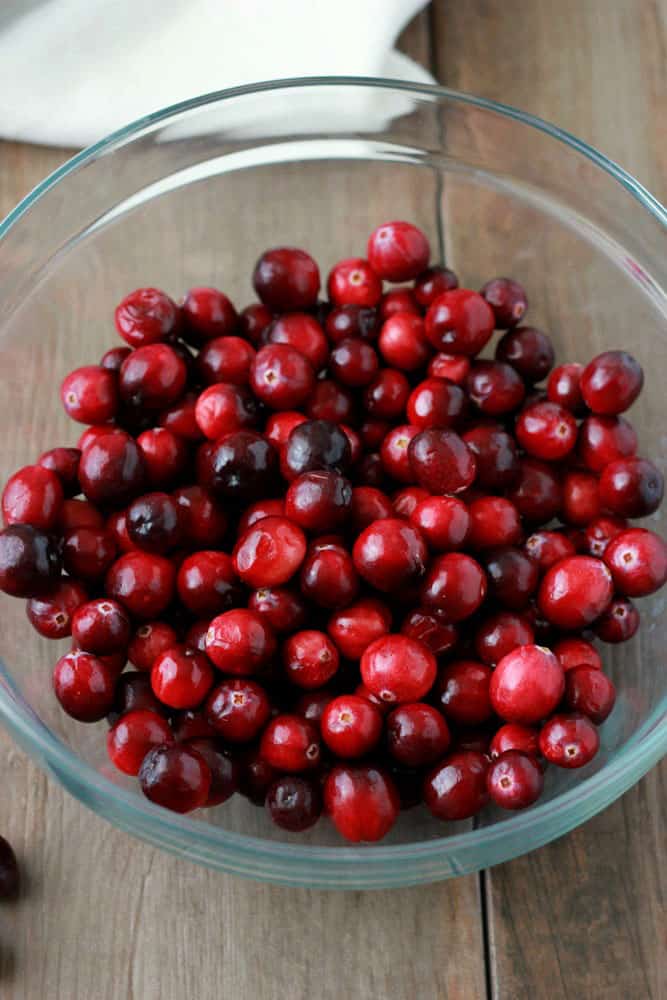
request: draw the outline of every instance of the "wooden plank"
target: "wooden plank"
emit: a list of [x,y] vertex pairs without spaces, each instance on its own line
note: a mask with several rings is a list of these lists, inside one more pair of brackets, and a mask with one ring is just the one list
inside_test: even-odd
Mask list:
[[[667,944],[665,809],[667,798],[667,761],[663,763],[618,802],[571,835],[535,853],[489,871],[485,879],[492,992],[499,1000],[633,997],[660,998],[667,996],[667,967],[663,961]],[[435,0],[432,10],[437,79],[451,87],[509,103],[555,122],[590,142],[626,167],[659,197],[667,198],[667,3],[663,0],[562,0],[557,5],[549,0],[472,0],[459,4]],[[548,269],[552,313],[559,295],[558,261],[552,257]],[[465,240],[456,246],[465,262]]]

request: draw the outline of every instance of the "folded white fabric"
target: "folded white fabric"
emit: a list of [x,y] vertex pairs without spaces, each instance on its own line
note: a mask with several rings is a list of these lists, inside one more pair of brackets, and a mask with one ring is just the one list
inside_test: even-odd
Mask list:
[[[433,83],[427,71],[392,48],[398,34],[427,0],[269,0],[30,0],[3,0],[0,20],[0,137],[75,147],[87,145],[140,116],[194,96],[242,84],[289,77],[335,75],[379,76]],[[330,120],[321,125],[336,128]]]

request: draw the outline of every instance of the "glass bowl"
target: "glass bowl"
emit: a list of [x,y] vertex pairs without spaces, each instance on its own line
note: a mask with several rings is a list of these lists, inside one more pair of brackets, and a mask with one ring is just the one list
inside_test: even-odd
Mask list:
[[[113,307],[128,290],[154,284],[179,297],[190,285],[211,284],[225,289],[240,307],[253,299],[249,277],[256,257],[267,245],[302,245],[317,257],[324,273],[340,257],[364,252],[366,234],[387,218],[406,218],[426,229],[435,251],[471,288],[498,274],[512,274],[525,284],[531,301],[529,322],[550,331],[562,360],[585,361],[606,347],[628,347],[646,369],[646,388],[633,413],[643,451],[665,469],[667,458],[663,374],[667,369],[666,211],[634,179],[594,150],[552,126],[508,107],[435,87],[362,79],[318,79],[269,83],[202,97],[149,116],[77,155],[37,187],[0,226],[0,476],[5,477],[52,445],[74,443],[80,430],[66,420],[58,400],[59,381],[72,367],[94,362],[114,339]],[[0,714],[19,743],[72,794],[120,828],[168,850],[218,869],[284,884],[347,888],[389,887],[423,883],[478,870],[537,847],[577,826],[617,798],[658,760],[667,746],[666,596],[641,601],[643,626],[632,643],[604,649],[605,663],[619,690],[618,706],[601,731],[602,749],[595,761],[577,774],[549,769],[545,796],[537,806],[514,815],[488,809],[476,823],[440,824],[418,808],[403,815],[388,840],[377,846],[346,847],[325,820],[306,836],[285,835],[239,795],[209,814],[182,817],[152,806],[106,760],[104,725],[83,726],[65,717],[52,694],[49,671],[62,650],[31,632],[22,602],[0,599]],[[665,533],[664,513],[652,516],[650,526]]]

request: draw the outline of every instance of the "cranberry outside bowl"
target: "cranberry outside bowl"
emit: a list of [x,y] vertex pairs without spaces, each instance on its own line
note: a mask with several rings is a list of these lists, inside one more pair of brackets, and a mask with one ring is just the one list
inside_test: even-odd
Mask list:
[[[113,308],[128,291],[139,286],[161,286],[177,298],[193,285],[219,286],[241,307],[254,299],[249,279],[255,259],[268,245],[304,246],[325,270],[349,253],[363,253],[367,234],[388,218],[409,219],[426,231],[434,251],[473,289],[499,273],[520,279],[531,299],[530,322],[550,332],[561,360],[584,362],[606,348],[628,348],[644,366],[647,386],[632,413],[644,453],[667,472],[664,377],[667,366],[667,212],[632,177],[591,148],[553,127],[511,108],[438,88],[382,80],[322,79],[263,84],[203,97],[144,118],[76,156],[43,182],[0,225],[0,471],[3,479],[54,444],[74,444],[78,431],[61,410],[57,386],[71,368],[94,362],[113,339]],[[475,823],[440,824],[419,807],[404,814],[381,846],[347,847],[325,819],[305,835],[286,834],[238,794],[219,808],[185,817],[153,806],[106,758],[104,723],[82,727],[64,715],[51,690],[51,668],[62,651],[30,630],[22,602],[0,594],[0,716],[20,744],[76,797],[119,828],[211,868],[289,885],[358,889],[426,883],[488,867],[540,846],[580,824],[617,798],[657,762],[667,747],[667,618],[664,594],[641,601],[643,627],[631,643],[604,647],[605,664],[619,692],[616,709],[601,729],[601,753],[582,771],[548,770],[544,796],[536,806],[516,814],[488,808]],[[657,512],[646,525],[667,535],[667,514]]]

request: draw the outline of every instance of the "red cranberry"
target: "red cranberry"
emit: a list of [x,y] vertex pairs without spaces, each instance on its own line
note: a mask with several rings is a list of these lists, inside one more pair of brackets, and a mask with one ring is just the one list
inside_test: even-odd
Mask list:
[[168,339],[175,333],[178,323],[178,311],[174,302],[166,293],[154,288],[141,288],[127,295],[115,310],[115,323],[117,331],[131,347],[138,348]]
[[612,516],[602,516],[594,519],[586,526],[585,535],[585,551],[590,555],[602,558],[610,541],[622,531],[628,529],[628,523],[626,519]]
[[517,751],[522,754],[537,759],[539,755],[539,729],[525,726],[515,723],[506,723],[495,732],[489,747],[490,755],[494,760],[509,751]]
[[322,811],[322,798],[318,783],[296,776],[283,776],[272,783],[267,792],[266,799],[266,807],[273,822],[279,827],[293,833],[306,831],[316,823]]
[[404,635],[390,634],[381,637],[373,642],[363,653],[360,663],[361,677],[366,688],[384,702],[393,703],[419,700],[431,689],[436,677],[436,660],[430,650],[421,643]]
[[358,764],[335,766],[327,777],[324,788],[325,809],[340,834],[346,839],[353,842],[373,842],[381,840],[389,831],[396,821],[400,806],[397,789],[389,775],[375,766]]
[[597,636],[604,641],[610,643],[620,643],[628,640],[636,634],[640,623],[640,614],[634,605],[628,598],[618,597],[613,600],[607,609],[594,624],[593,628]]
[[377,354],[371,345],[359,338],[349,338],[340,341],[334,348],[329,359],[329,367],[333,376],[341,383],[347,386],[354,387],[366,386],[375,376],[379,366]]
[[242,501],[254,499],[267,493],[275,484],[277,457],[273,448],[261,435],[249,430],[238,430],[229,433],[210,445],[210,450],[203,454],[198,465],[199,484],[219,498]]
[[249,742],[257,736],[266,724],[270,716],[270,705],[266,692],[259,684],[246,678],[239,677],[223,681],[210,693],[206,705],[206,716],[209,722],[225,741],[236,744]]
[[409,486],[402,489],[393,494],[391,500],[391,514],[388,516],[394,516],[410,520],[418,505],[423,501],[427,500],[430,496],[428,492],[420,487]]
[[492,309],[495,319],[495,325],[497,329],[506,330],[517,325],[524,316],[528,306],[527,296],[522,286],[513,279],[500,277],[488,281],[479,292]]
[[526,617],[505,610],[492,615],[483,622],[477,630],[475,637],[475,649],[480,658],[488,665],[494,666],[506,655],[518,647],[533,644],[534,640],[534,631]]
[[179,401],[163,411],[159,416],[158,422],[160,426],[171,431],[176,435],[189,441],[200,441],[203,436],[195,418],[195,413],[197,397],[195,393],[187,393]]
[[210,619],[200,619],[190,626],[185,634],[185,645],[200,652],[205,652],[205,646],[206,634],[210,625]]
[[64,497],[62,484],[56,473],[40,465],[33,465],[22,468],[9,478],[2,493],[2,512],[5,525],[26,524],[43,531],[52,531],[58,523],[62,509]]
[[61,657],[54,668],[53,679],[54,690],[59,703],[67,714],[81,722],[96,722],[104,718],[112,707],[117,673],[112,667],[90,653],[74,650]]
[[335,344],[349,337],[360,337],[365,340],[373,341],[377,338],[379,330],[378,316],[375,308],[366,308],[354,305],[346,305],[331,310],[326,319],[325,327],[329,340]]
[[588,642],[578,637],[569,637],[559,641],[554,647],[554,652],[566,673],[580,665],[586,665],[598,670],[602,669],[601,659],[596,649]]
[[315,386],[315,379],[312,367],[305,357],[293,347],[281,343],[267,345],[260,350],[253,361],[250,374],[251,387],[257,398],[271,408],[283,410],[297,408],[311,396]]
[[417,385],[409,397],[406,410],[408,419],[413,426],[420,429],[433,427],[440,428],[454,428],[459,427],[467,411],[467,403],[465,395],[461,387],[440,378],[429,378]]
[[131,542],[140,549],[163,555],[175,547],[181,539],[178,504],[166,493],[157,492],[144,495],[133,501],[126,513],[126,523],[127,533]]
[[167,344],[152,344],[133,351],[123,363],[119,375],[119,388],[121,400],[127,404],[149,410],[157,410],[168,407],[179,399],[185,386],[187,375],[186,365],[180,356]]
[[354,399],[349,389],[330,379],[317,380],[307,405],[307,413],[310,419],[330,421],[335,423],[348,422],[352,419],[354,407]]
[[174,567],[169,560],[161,556],[143,552],[129,552],[122,556],[112,565],[107,574],[105,587],[108,595],[123,604],[134,618],[151,619],[159,617],[171,602],[174,593],[175,575]]
[[388,633],[391,627],[391,615],[388,608],[382,602],[368,597],[333,614],[329,620],[327,628],[330,635],[343,656],[351,660],[359,660],[364,651],[372,642]]
[[553,366],[555,357],[552,343],[549,337],[540,331],[532,327],[517,327],[504,334],[497,344],[495,354],[496,360],[504,362],[512,366],[526,382],[533,383],[541,381],[549,372]]
[[519,457],[515,441],[501,426],[493,424],[481,424],[462,434],[462,439],[475,458],[476,462],[476,485],[485,490],[503,490],[513,485],[519,476],[520,468]]
[[582,422],[579,432],[578,445],[579,457],[592,472],[602,472],[607,465],[620,459],[632,457],[636,452],[638,443],[636,432],[630,423],[622,417],[590,415]]
[[350,514],[352,525],[355,533],[360,533],[376,520],[393,517],[394,509],[390,500],[381,490],[368,486],[353,487]]
[[258,260],[253,273],[253,286],[258,296],[265,305],[276,311],[291,311],[308,309],[316,304],[320,285],[320,276],[318,266],[310,255],[303,250],[286,247],[267,250]]
[[317,728],[311,723],[297,715],[284,714],[276,717],[266,727],[262,735],[260,746],[261,755],[269,765],[277,770],[292,773],[315,769],[319,764],[321,755],[320,740]]
[[108,424],[103,425],[89,426],[82,433],[78,439],[76,447],[82,452],[91,444],[96,441],[101,437],[108,435],[114,435],[127,440],[129,436],[128,432],[119,427]]
[[237,608],[223,613],[212,621],[206,636],[206,653],[213,663],[223,672],[239,676],[251,675],[260,671],[270,661],[276,650],[276,641],[273,633],[261,616],[249,610]]
[[474,549],[488,548],[503,545],[511,545],[519,542],[523,534],[520,516],[516,507],[509,501],[501,497],[483,496],[473,501],[469,507],[469,530],[467,536],[467,544]]
[[501,546],[484,553],[483,564],[488,577],[490,595],[504,607],[515,611],[524,609],[537,586],[539,573],[537,565],[523,550],[510,546]]
[[74,497],[80,490],[78,479],[78,470],[81,454],[81,450],[77,448],[58,447],[45,452],[39,458],[37,465],[56,474],[61,484],[64,497]]
[[362,307],[373,307],[379,303],[382,293],[382,281],[374,271],[367,260],[360,258],[350,258],[338,262],[330,272],[327,283],[328,298],[337,306],[354,305]]
[[211,784],[211,770],[201,754],[186,743],[154,747],[146,754],[139,771],[139,780],[143,794],[154,803],[175,812],[185,813],[204,806],[207,802]]
[[417,580],[424,572],[428,556],[426,546],[419,531],[407,522],[394,518],[388,518],[374,522],[361,533],[354,544],[353,553],[354,564],[359,574],[372,586],[381,591],[393,592]]
[[419,502],[410,516],[410,520],[416,527],[432,550],[438,552],[460,549],[468,538],[470,523],[470,515],[464,503],[456,498],[447,496],[433,496]]
[[662,501],[664,490],[664,480],[661,472],[650,460],[632,456],[614,461],[604,467],[600,478],[599,489],[600,501],[606,509],[619,516],[631,518],[644,517],[656,511]]
[[240,770],[239,764],[219,748],[214,739],[203,737],[188,740],[188,747],[199,753],[209,767],[211,774],[211,781],[207,798],[203,807],[210,808],[223,803],[231,797],[237,789],[239,784]]
[[385,322],[393,316],[400,313],[405,313],[416,316],[420,316],[421,312],[419,306],[415,297],[413,289],[406,287],[400,287],[384,293],[380,301],[378,309],[379,317],[381,321]]
[[195,287],[188,291],[182,304],[182,315],[186,326],[184,339],[196,346],[213,339],[234,333],[238,323],[238,316],[232,303],[226,295],[214,288],[206,287]]
[[331,640],[322,632],[315,630],[306,630],[294,634],[285,641],[282,650],[283,662],[286,676],[295,686],[309,690],[322,687],[332,679],[338,670],[339,662],[338,650]]
[[614,685],[610,679],[600,670],[590,666],[582,665],[568,671],[566,675],[565,700],[568,709],[586,716],[597,725],[601,725],[610,714],[615,704],[616,694]]
[[386,478],[384,465],[381,456],[377,453],[367,453],[357,465],[353,471],[355,485],[369,486],[378,489],[386,487]]
[[535,404],[524,409],[517,419],[516,432],[518,442],[527,453],[536,458],[548,461],[556,461],[562,459],[574,449],[577,437],[577,424],[571,413],[558,405],[547,401]]
[[126,672],[119,675],[116,685],[112,708],[107,715],[108,722],[111,726],[123,715],[130,711],[139,710],[149,710],[165,716],[166,710],[156,698],[151,688],[149,674],[142,672]]
[[264,806],[268,789],[278,776],[275,769],[270,766],[261,756],[258,749],[253,748],[243,755],[240,761],[241,766],[239,784],[239,792],[256,806]]
[[12,847],[4,837],[0,836],[0,900],[4,901],[14,899],[18,896],[20,888],[20,873],[15,853]]
[[498,416],[510,413],[521,405],[525,396],[525,388],[523,380],[514,368],[499,361],[481,360],[473,364],[465,380],[465,387],[469,397],[481,412],[488,416]]
[[355,694],[345,694],[331,700],[323,712],[320,726],[323,741],[338,758],[356,758],[364,756],[372,750],[379,742],[383,726],[382,712],[368,700]]
[[127,347],[115,347],[106,351],[100,360],[100,366],[105,369],[115,373],[119,372],[122,363],[131,352],[131,348]]
[[292,632],[302,627],[306,620],[307,612],[305,603],[299,593],[288,588],[274,587],[262,587],[251,594],[248,604],[249,609],[255,612],[265,619],[269,626],[276,632]]
[[201,709],[194,710],[191,709],[171,714],[170,720],[174,738],[176,742],[185,742],[189,743],[201,739],[210,740],[216,737],[215,730],[206,719]]
[[320,324],[310,315],[303,313],[292,313],[282,316],[275,320],[269,329],[269,344],[285,344],[296,350],[306,358],[316,372],[324,367],[327,360],[329,348],[327,340]]
[[307,418],[303,414],[296,411],[282,411],[270,415],[265,426],[264,435],[269,442],[281,453],[286,445],[292,430],[296,427],[307,422]]
[[438,378],[450,381],[458,385],[463,385],[471,367],[471,363],[470,359],[462,355],[449,354],[444,352],[438,352],[431,360],[428,367],[428,373],[429,377]]
[[479,812],[488,800],[486,781],[488,761],[484,753],[468,750],[453,752],[433,769],[424,779],[423,794],[425,804],[435,817],[442,820],[460,820],[468,818]]
[[254,398],[245,387],[225,384],[210,385],[197,399],[195,411],[195,418],[204,435],[211,440],[215,440],[224,434],[246,427],[251,427],[257,422],[257,405]]
[[445,292],[433,300],[429,307],[425,322],[426,337],[437,350],[474,357],[482,350],[492,335],[495,323],[493,311],[480,294],[462,287]]
[[406,424],[392,428],[387,434],[382,444],[380,455],[383,467],[389,476],[400,482],[410,482],[413,478],[408,455],[408,448],[411,440],[419,431],[417,427]]
[[387,719],[387,744],[389,752],[399,763],[409,767],[422,767],[430,765],[442,757],[449,747],[451,737],[446,721],[436,709],[419,701],[402,705],[392,710]]
[[557,367],[550,373],[547,385],[547,396],[550,401],[563,407],[575,415],[581,415],[585,408],[580,387],[580,381],[583,370],[583,366],[577,363],[568,363]]
[[440,673],[437,688],[438,705],[448,720],[456,724],[472,726],[485,722],[492,716],[492,710],[489,693],[489,688],[492,672],[490,666],[471,660],[458,660],[447,665]]
[[442,620],[448,623],[455,623],[471,616],[481,604],[486,594],[487,585],[485,573],[479,564],[469,556],[458,552],[452,552],[438,557],[433,560],[423,582],[421,593],[422,602],[430,609],[434,609]]
[[320,725],[321,719],[325,709],[334,697],[330,689],[325,688],[304,692],[295,704],[294,709],[295,713],[303,717],[318,726]]
[[57,544],[53,538],[27,524],[15,524],[0,532],[0,590],[13,596],[28,598],[36,597],[51,590],[60,578],[61,558]]
[[571,471],[566,474],[563,481],[563,501],[561,517],[566,523],[577,526],[585,526],[599,516],[601,507],[598,477],[589,472]]
[[547,523],[559,514],[562,503],[562,487],[556,472],[546,463],[530,458],[520,459],[518,479],[506,495],[513,502],[525,520],[538,524]]
[[230,385],[245,386],[249,383],[250,372],[256,353],[253,347],[245,340],[237,336],[221,336],[208,341],[201,350],[197,358],[197,371],[204,385],[212,385],[218,383],[224,383]]
[[599,735],[593,723],[584,715],[577,713],[555,715],[545,723],[540,732],[539,741],[541,753],[549,762],[563,768],[579,768],[590,762],[599,750]]
[[368,240],[367,252],[370,265],[379,277],[392,282],[399,282],[415,279],[427,267],[430,254],[429,242],[423,232],[415,226],[407,222],[396,221],[383,224],[375,229]]
[[436,656],[442,656],[452,650],[456,645],[458,638],[458,632],[455,626],[442,622],[432,614],[417,607],[407,615],[401,627],[401,633],[409,638],[417,640],[427,647]]
[[74,641],[81,650],[97,655],[105,655],[126,650],[131,637],[131,625],[129,617],[124,608],[114,600],[100,598],[80,605],[72,617],[72,633]]
[[330,471],[312,471],[301,475],[292,482],[285,497],[285,516],[305,530],[316,533],[335,529],[345,522],[350,510],[352,498],[352,488],[349,482],[337,473]]
[[61,384],[60,395],[65,411],[72,419],[85,424],[103,424],[113,419],[118,407],[118,386],[116,374],[100,366],[89,365],[79,368],[67,375]]
[[539,608],[548,621],[562,629],[576,630],[589,625],[606,610],[613,596],[612,574],[602,561],[593,557],[576,555],[566,558],[549,569],[542,580],[538,597]]
[[604,561],[611,571],[615,587],[623,595],[629,597],[640,597],[650,594],[661,588],[667,579],[667,546],[661,537],[648,529],[632,528],[620,533],[609,542],[604,554]]
[[381,329],[378,346],[385,362],[391,367],[404,371],[413,371],[422,367],[429,359],[432,353],[432,349],[425,336],[423,319],[419,314],[411,311],[396,311],[386,319]]
[[453,431],[436,428],[430,428],[420,432],[411,442],[409,448],[409,456],[413,472],[420,486],[435,494],[460,492],[471,485],[476,476],[476,462],[473,454],[459,436]]
[[529,556],[537,565],[542,574],[558,561],[572,555],[576,555],[576,550],[573,544],[564,534],[554,531],[543,530],[531,534],[526,541],[524,547]]
[[448,268],[440,266],[433,266],[423,271],[415,280],[414,287],[414,294],[417,301],[423,308],[428,308],[435,299],[445,292],[458,288],[458,279],[455,273]]
[[128,646],[128,659],[140,671],[150,671],[158,656],[177,643],[177,633],[169,624],[159,621],[144,623],[136,630]]
[[184,440],[164,428],[158,427],[144,432],[136,439],[145,462],[148,483],[155,487],[169,487],[181,476],[187,463],[188,451]]
[[39,634],[50,639],[61,639],[70,635],[72,628],[72,619],[78,607],[87,602],[87,594],[84,588],[74,580],[64,579],[47,595],[31,598],[28,602],[26,608],[28,619]]
[[359,587],[359,581],[353,560],[348,552],[339,545],[330,545],[310,550],[301,568],[300,581],[301,590],[304,596],[321,607],[331,609],[346,607],[356,598]]
[[492,674],[490,684],[490,696],[493,709],[505,721],[528,725],[534,724],[552,713],[562,698],[565,684],[563,668],[554,653],[544,647],[533,645],[520,646],[508,654],[499,662]]
[[516,750],[507,750],[492,762],[487,773],[487,788],[492,801],[502,808],[511,810],[522,809],[532,805],[541,795],[544,783],[542,771],[534,758]]
[[125,713],[111,728],[107,736],[107,746],[108,754],[115,767],[124,773],[133,776],[138,774],[142,762],[148,751],[157,746],[173,743],[172,731],[167,721],[157,713],[148,709],[138,709]]
[[363,405],[368,414],[375,418],[392,421],[401,418],[405,410],[410,392],[410,385],[405,375],[401,371],[391,368],[385,368],[380,370],[364,390],[363,399]]
[[341,428],[344,432],[350,445],[351,458],[351,462],[354,466],[361,458],[363,453],[363,447],[360,435],[347,424],[340,424]]
[[612,415],[620,414],[629,408],[641,392],[644,378],[641,366],[631,355],[623,351],[606,351],[592,360],[583,371],[580,383],[581,391],[586,404],[595,414]]
[[205,654],[181,645],[171,647],[160,654],[154,662],[151,669],[151,684],[156,697],[171,708],[180,709],[194,708],[202,702],[210,690],[213,683],[213,670]]
[[262,336],[272,321],[272,313],[263,303],[252,303],[241,311],[239,318],[240,330],[243,336],[252,344],[256,346],[263,342]]
[[286,583],[295,573],[303,562],[306,552],[306,541],[302,529],[287,518],[272,516],[263,518],[252,525],[238,540],[233,552],[234,569],[242,581],[251,587],[276,586]]
[[205,545],[214,546],[220,544],[225,534],[227,526],[227,517],[212,495],[200,486],[189,486],[174,491],[173,498],[177,506],[182,538],[189,546],[195,548]]
[[82,489],[87,498],[93,503],[105,507],[121,507],[130,501],[142,491],[146,478],[146,465],[139,447],[130,437],[110,434],[98,438],[83,450],[79,468],[79,476]]
[[182,563],[179,569],[177,579],[177,589],[180,600],[191,613],[201,617],[214,616],[232,607],[240,598],[240,590],[231,559],[227,554],[214,550],[203,550],[188,556]]
[[291,479],[306,472],[321,470],[329,470],[345,473],[350,463],[351,451],[349,442],[343,430],[335,424],[327,420],[311,420],[300,423],[290,432],[284,452],[284,464]]

